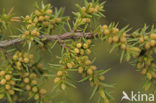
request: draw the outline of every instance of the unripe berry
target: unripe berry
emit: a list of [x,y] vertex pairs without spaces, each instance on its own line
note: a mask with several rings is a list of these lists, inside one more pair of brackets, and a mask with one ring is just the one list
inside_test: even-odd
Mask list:
[[30,76],[30,78],[36,78],[36,74],[35,73],[31,73]]
[[81,8],[82,12],[85,12],[87,10],[85,9],[87,8],[83,7]]
[[88,44],[84,43],[83,46],[84,49],[87,49],[88,48]]
[[16,66],[17,64],[17,67],[20,67],[22,65],[21,62],[17,62]]
[[151,34],[150,37],[151,39],[156,40],[156,34]]
[[11,76],[10,75],[6,75],[5,78],[6,80],[10,80],[11,78]]
[[86,18],[86,22],[89,23],[90,23],[91,19],[90,21],[90,18]]
[[66,85],[64,84],[65,83],[61,84],[61,89],[64,90],[66,89]]
[[5,85],[5,88],[8,90],[10,90],[11,86],[9,85]]
[[38,18],[36,18],[32,21],[35,23],[39,22],[38,21]]
[[110,33],[109,29],[105,29],[104,32],[105,35],[111,34]]
[[113,28],[113,33],[116,33],[120,30],[118,28]]
[[72,69],[72,67],[73,67],[71,63],[67,63],[67,67],[70,69]]
[[62,71],[58,71],[57,74],[57,76],[62,76],[63,74],[63,72]]
[[144,43],[144,38],[142,36],[140,39],[139,37],[139,42],[140,44]]
[[5,78],[4,80],[3,78],[0,83],[2,85],[4,85],[6,82]]
[[76,48],[75,47],[74,52],[78,54],[80,52],[78,48]]
[[124,50],[126,49],[126,45],[125,44],[121,44],[120,48]]
[[94,12],[94,8],[90,7],[88,10],[89,13],[93,13]]
[[46,12],[46,14],[49,14],[47,15],[52,14],[52,10],[50,9],[49,8]]
[[51,17],[46,15],[45,17],[45,21],[46,19],[48,21],[50,18]]
[[29,18],[31,17],[27,15],[25,18],[27,20],[31,19]]
[[140,52],[141,51],[140,48],[136,47],[132,47],[132,49],[131,47],[132,51],[136,52]]
[[142,75],[145,75],[147,71],[147,69],[143,69],[141,72]]
[[156,75],[153,71],[152,76],[152,78],[156,79]]
[[90,69],[95,70],[98,68],[95,66],[91,66]]
[[107,25],[103,25],[102,28],[104,30],[108,28],[108,26]]
[[120,39],[121,43],[125,43],[126,41],[126,37],[121,37]]
[[24,58],[24,63],[29,63],[29,58]]
[[29,78],[24,78],[24,82],[27,83],[29,83],[30,79],[29,81]]
[[77,43],[76,46],[77,48],[81,48],[82,44],[83,43]]
[[152,77],[151,73],[147,73],[147,75],[146,75],[149,80],[153,79],[152,78]]
[[101,81],[105,80],[105,78],[102,74],[99,78]]
[[54,79],[54,83],[58,83],[60,80],[61,79],[57,77]]
[[86,65],[90,65],[91,63],[90,59],[89,61],[88,59],[85,63]]
[[32,80],[31,84],[32,83],[34,85],[38,84],[37,83],[37,81],[36,80]]
[[87,72],[87,74],[92,75],[93,74],[93,70],[92,69],[88,69]]
[[142,63],[138,63],[137,66],[138,69],[142,69],[143,65],[142,67]]
[[108,43],[112,43],[113,40],[112,37],[110,37],[107,39]]
[[149,59],[148,58],[145,62],[145,63],[147,66],[151,65],[151,60]]
[[86,52],[88,55],[91,54],[91,50],[89,49],[87,49]]
[[113,38],[113,42],[115,42],[115,43],[119,41],[119,37],[117,36],[113,36],[112,40]]
[[13,60],[17,60],[18,58],[17,54],[16,56],[15,54],[13,57]]
[[40,10],[35,10],[35,14],[38,16],[42,14],[38,11]]
[[38,88],[37,87],[33,87],[32,90],[35,94],[38,90]]
[[96,8],[94,8],[93,12],[96,13],[98,12],[98,9]]
[[90,45],[92,42],[92,40],[88,39],[87,41],[87,45],[88,43]]
[[39,95],[37,94],[34,96],[34,100],[38,100],[39,99]]
[[79,74],[83,73],[83,68],[81,67],[78,68],[78,73],[81,73]]
[[83,24],[87,23],[87,19],[85,18],[83,18],[82,21]]
[[5,71],[1,71],[0,74],[0,76],[4,76],[5,75]]
[[156,44],[156,41],[155,40],[151,40],[150,43],[150,44],[153,48]]
[[43,16],[39,16],[39,21],[43,21],[44,19],[44,17]]
[[30,85],[26,85],[26,89],[27,91],[31,90],[31,86]]
[[144,36],[144,40],[147,40],[148,38],[148,36]]
[[145,44],[145,48],[146,50],[150,49],[150,43],[149,42]]
[[11,85],[15,85],[15,81],[11,80],[10,83]]
[[12,95],[16,94],[15,93],[15,91],[13,90],[9,90],[9,93]]
[[80,51],[81,56],[82,55],[84,55],[84,50],[82,48]]

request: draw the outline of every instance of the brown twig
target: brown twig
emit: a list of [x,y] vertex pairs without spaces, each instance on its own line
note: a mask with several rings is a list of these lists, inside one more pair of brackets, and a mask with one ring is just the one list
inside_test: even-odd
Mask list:
[[[68,39],[78,39],[84,37],[89,39],[93,38],[93,35],[90,33],[76,32],[69,32],[59,35],[42,35],[38,38],[43,39],[45,39],[47,41],[52,41],[59,40],[57,41]],[[0,48],[5,48],[6,47],[15,45],[23,43],[23,41],[19,38],[14,39],[8,40],[0,41]]]

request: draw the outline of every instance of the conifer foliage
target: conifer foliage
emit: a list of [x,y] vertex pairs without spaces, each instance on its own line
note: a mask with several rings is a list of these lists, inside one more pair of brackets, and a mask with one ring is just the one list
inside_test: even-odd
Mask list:
[[[141,29],[139,29],[129,34],[130,28],[127,26],[123,28],[119,29],[117,24],[113,23],[108,25],[104,24],[99,24],[98,22],[100,18],[104,18],[104,6],[105,2],[99,2],[99,0],[93,0],[90,2],[84,0],[84,5],[81,6],[76,3],[77,11],[73,13],[74,17],[74,21],[70,21],[70,17],[63,16],[63,9],[58,9],[54,7],[49,4],[45,5],[43,2],[40,4],[36,4],[34,12],[29,15],[18,17],[12,13],[13,9],[11,9],[7,14],[4,10],[0,16],[0,32],[1,36],[0,40],[0,56],[1,54],[0,63],[0,99],[8,101],[10,103],[24,102],[43,103],[51,103],[52,101],[48,99],[48,94],[53,95],[53,92],[58,89],[62,90],[66,90],[66,88],[71,87],[76,88],[75,84],[71,78],[71,73],[77,73],[81,75],[82,79],[78,81],[74,81],[78,83],[89,81],[90,85],[93,89],[90,98],[91,100],[95,95],[99,95],[99,99],[98,103],[109,103],[112,98],[110,92],[106,88],[112,88],[115,86],[110,84],[105,83],[105,73],[111,70],[108,68],[98,68],[94,63],[94,59],[89,55],[94,52],[92,48],[95,44],[95,40],[107,41],[112,47],[110,54],[117,47],[121,52],[120,62],[125,61],[129,62],[136,67],[137,71],[144,75],[145,79],[145,83],[144,87],[147,91],[152,85],[156,86],[156,60],[154,56],[156,52],[156,30],[154,27],[150,28],[146,25]],[[53,47],[60,46],[62,50],[60,52],[61,56],[56,58],[60,61],[56,64],[49,61],[47,64],[48,68],[41,63],[42,57],[38,52],[43,51],[47,51],[51,55],[53,55]],[[45,89],[44,86],[45,81],[49,81],[49,80],[53,79],[54,85],[51,86],[51,91]],[[19,31],[19,35],[14,35],[10,27],[14,27],[13,26],[15,22],[21,26],[15,29]],[[55,71],[55,73],[50,71]]]

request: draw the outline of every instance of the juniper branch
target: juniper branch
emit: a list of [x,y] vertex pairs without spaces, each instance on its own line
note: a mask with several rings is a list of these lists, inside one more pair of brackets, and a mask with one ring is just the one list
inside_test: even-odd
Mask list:
[[[63,34],[57,35],[42,35],[38,38],[42,39],[46,39],[44,40],[49,41],[62,40],[69,39],[76,39],[83,38],[84,37],[89,39],[93,38],[93,35],[90,33],[76,32],[68,32]],[[21,44],[23,43],[23,40],[19,39],[21,38],[18,38],[9,40],[0,41],[0,48],[4,48],[9,46]]]

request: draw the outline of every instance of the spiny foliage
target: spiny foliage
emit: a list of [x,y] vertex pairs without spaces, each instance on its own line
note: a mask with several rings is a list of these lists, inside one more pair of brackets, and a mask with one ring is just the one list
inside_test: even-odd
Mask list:
[[[0,53],[1,57],[0,74],[0,99],[6,100],[11,103],[21,102],[46,103],[52,102],[49,99],[48,101],[47,90],[43,88],[45,83],[42,81],[47,81],[53,77],[55,86],[51,88],[51,91],[48,91],[48,94],[53,94],[54,90],[60,89],[64,90],[68,87],[72,87],[76,88],[75,84],[71,78],[71,76],[74,72],[82,75],[82,79],[77,83],[89,81],[91,87],[93,87],[93,92],[91,93],[90,100],[95,96],[93,95],[98,95],[99,99],[98,103],[104,102],[105,103],[109,103],[112,97],[111,98],[110,92],[105,89],[114,87],[115,86],[105,83],[104,84],[105,75],[110,69],[97,68],[94,64],[94,58],[88,56],[93,52],[91,48],[95,45],[93,40],[99,40],[106,41],[112,45],[112,49],[110,50],[110,54],[116,47],[121,51],[121,55],[120,62],[124,60],[129,62],[136,67],[139,72],[145,76],[146,81],[144,87],[147,91],[153,83],[154,86],[156,82],[156,64],[156,60],[154,56],[156,52],[156,31],[153,26],[150,31],[150,28],[145,25],[144,28],[137,30],[132,33],[129,33],[130,29],[127,26],[121,29],[120,30],[114,22],[109,25],[104,24],[104,25],[97,23],[101,17],[104,17],[103,12],[104,11],[103,7],[105,2],[100,3],[99,1],[92,0],[92,2],[84,1],[84,6],[76,5],[78,11],[73,13],[75,18],[72,25],[69,17],[63,17],[63,9],[52,8],[50,4],[45,5],[41,2],[41,6],[36,5],[36,10],[31,14],[24,17],[16,17],[12,14],[12,10],[8,13],[3,12],[0,17],[0,29],[2,34],[6,32],[9,28],[13,22],[18,22],[22,26],[18,30],[20,31],[19,35],[14,35],[14,37],[21,39],[23,44],[19,44],[21,47],[15,46],[8,48],[2,48]],[[53,56],[52,49],[56,44],[60,44],[61,48],[62,48],[60,57],[56,57],[60,60],[58,64],[48,63],[49,67],[53,69],[48,69],[40,63],[41,57],[39,54],[41,50],[47,51]],[[58,37],[55,42],[49,43],[46,38],[41,37],[44,36],[50,36],[50,35],[67,33],[68,32],[72,32],[72,37],[67,40],[62,39]],[[8,36],[3,35],[0,40],[5,40]],[[80,33],[81,35],[75,39],[75,33]],[[54,70],[57,74],[52,74]],[[36,52],[33,55],[33,51],[38,51]]]

